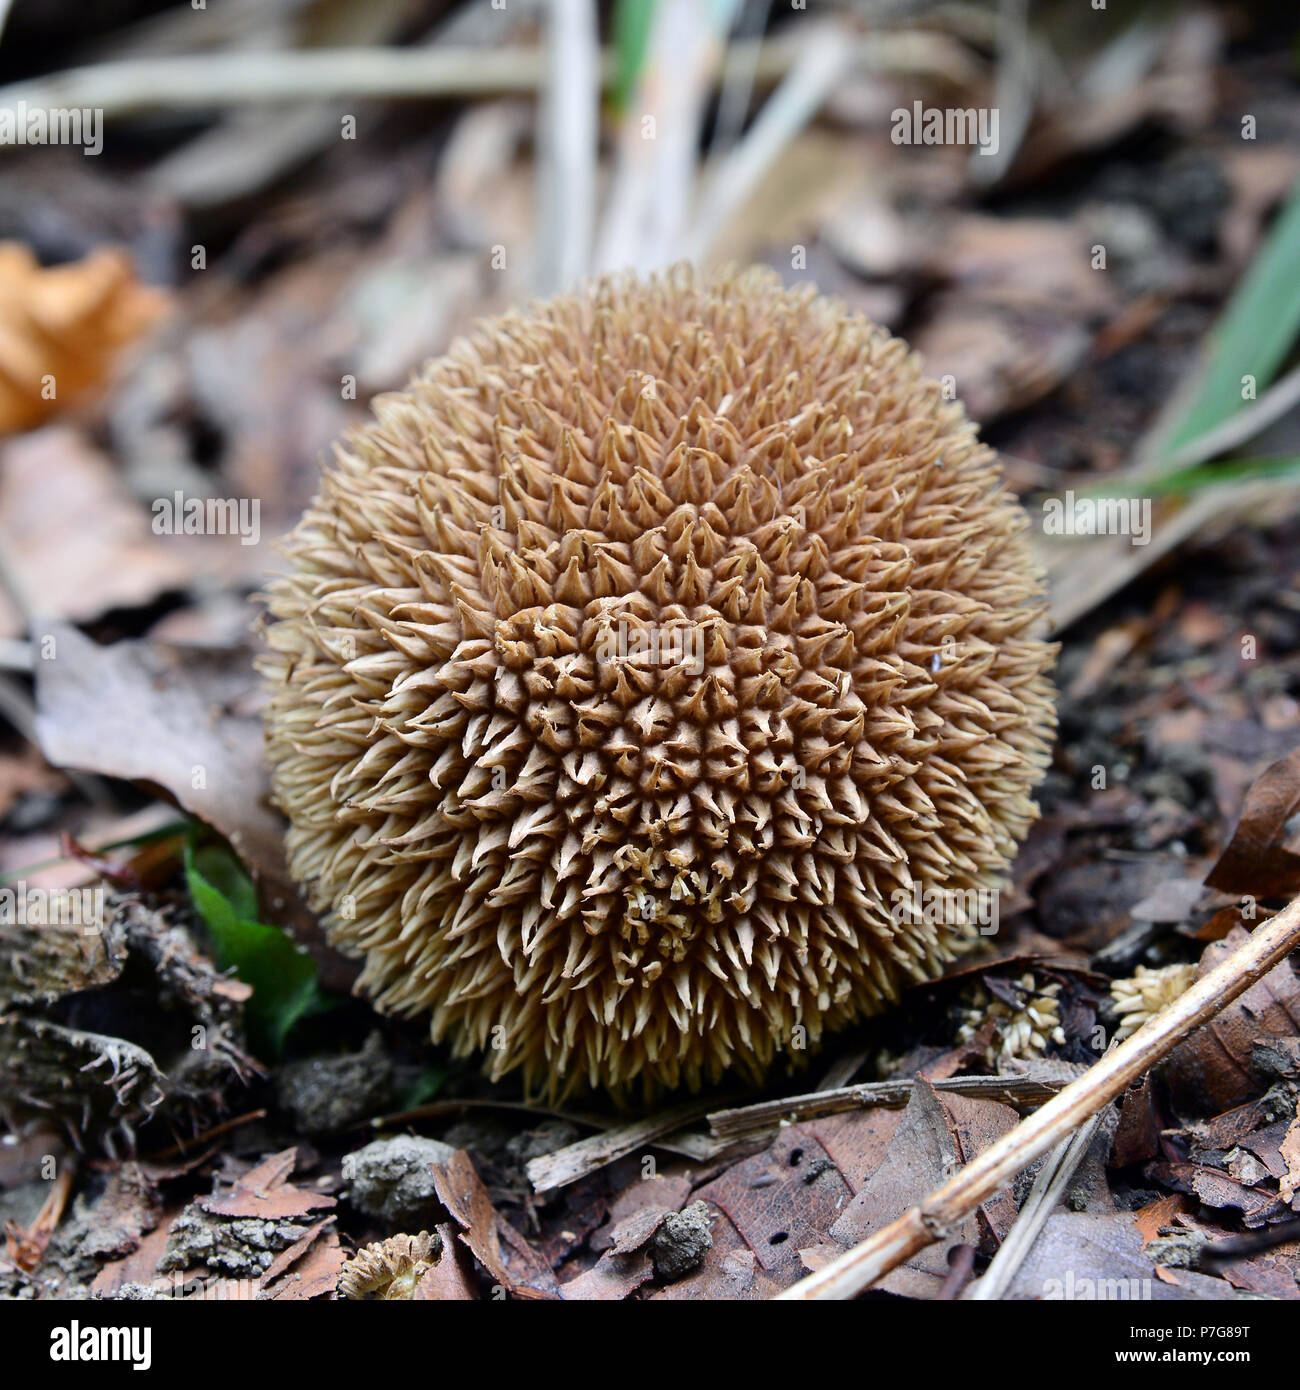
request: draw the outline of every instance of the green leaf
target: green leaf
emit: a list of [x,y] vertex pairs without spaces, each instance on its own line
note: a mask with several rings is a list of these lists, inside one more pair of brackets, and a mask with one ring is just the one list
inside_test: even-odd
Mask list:
[[1267,457],[1230,459],[1177,469],[1158,475],[1108,480],[1075,490],[1079,496],[1093,497],[1131,496],[1137,493],[1150,497],[1172,494],[1187,494],[1207,487],[1243,484],[1262,479],[1291,477],[1300,474],[1300,456]]
[[616,112],[625,111],[639,80],[645,61],[657,0],[617,0],[613,18],[612,37],[616,60],[612,99]]
[[1258,395],[1272,383],[1300,333],[1300,184],[1297,185],[1210,337],[1208,356],[1197,393],[1185,411],[1168,429],[1159,452],[1169,455],[1225,422],[1243,407],[1242,377],[1253,376]]
[[320,990],[315,962],[278,927],[257,921],[257,892],[236,856],[225,845],[198,846],[192,834],[185,846],[186,880],[193,904],[211,933],[220,968],[233,968],[237,976],[254,990],[245,1008],[245,1019],[253,1050],[263,1057],[278,1057],[291,1030],[300,1019],[334,1006],[335,1001]]
[[1242,484],[1262,479],[1290,477],[1300,473],[1300,457],[1293,456],[1232,459],[1175,470],[1143,483],[1142,490],[1153,496],[1171,493],[1186,493],[1212,486]]
[[430,1101],[441,1091],[451,1073],[451,1069],[444,1066],[432,1065],[425,1068],[403,1091],[400,1101],[400,1109],[405,1110],[413,1109]]

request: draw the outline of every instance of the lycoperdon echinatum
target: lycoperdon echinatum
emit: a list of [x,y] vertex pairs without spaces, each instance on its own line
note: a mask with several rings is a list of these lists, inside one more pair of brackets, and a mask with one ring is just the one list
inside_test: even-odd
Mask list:
[[[432,1037],[486,1052],[493,1076],[521,1067],[530,1089],[559,1093],[586,1082],[618,1092],[698,1085],[731,1070],[758,1078],[774,1060],[889,1004],[907,982],[933,977],[975,935],[959,904],[995,891],[1036,811],[1031,792],[1046,767],[1054,720],[1040,576],[994,453],[901,340],[810,289],[789,290],[763,269],[705,275],[682,267],[646,280],[624,275],[483,324],[399,392],[375,400],[372,420],[338,446],[316,499],[286,544],[290,570],[268,586],[267,733],[275,796],[289,818],[288,857],[339,948],[365,956],[358,987],[384,1012],[429,1016]],[[922,891],[959,905],[952,914],[899,911]]]

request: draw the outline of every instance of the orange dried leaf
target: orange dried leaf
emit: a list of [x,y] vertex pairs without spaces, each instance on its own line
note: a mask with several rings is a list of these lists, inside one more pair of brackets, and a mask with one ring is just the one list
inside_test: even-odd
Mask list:
[[0,241],[0,434],[32,427],[104,382],[121,350],[159,322],[169,303],[165,293],[139,284],[126,253],[118,248],[100,248],[74,264],[43,268],[26,245]]

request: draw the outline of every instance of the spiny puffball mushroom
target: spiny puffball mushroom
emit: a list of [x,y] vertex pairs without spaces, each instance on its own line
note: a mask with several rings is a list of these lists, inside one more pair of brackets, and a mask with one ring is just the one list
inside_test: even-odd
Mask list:
[[408,1301],[415,1297],[415,1290],[424,1274],[440,1260],[443,1248],[442,1238],[439,1233],[422,1232],[414,1236],[403,1234],[363,1247],[343,1266],[337,1282],[337,1292],[344,1300],[359,1301],[371,1300]]
[[1015,982],[1010,982],[1014,1005],[991,995],[985,985],[977,983],[967,991],[962,1012],[963,1021],[957,1033],[958,1041],[964,1043],[973,1040],[988,1024],[992,1024],[991,1035],[984,1051],[985,1066],[994,1074],[1006,1069],[1007,1064],[1040,1058],[1046,1055],[1051,1045],[1064,1046],[1067,1039],[1060,1020],[1060,982],[1041,984],[1032,972],[1027,972]]
[[788,290],[767,270],[705,274],[681,266],[649,280],[622,275],[483,325],[399,392],[377,398],[372,422],[343,442],[312,506],[287,543],[290,570],[268,588],[268,746],[276,798],[289,817],[289,860],[340,947],[366,957],[358,987],[386,1012],[431,1015],[432,1038],[487,1050],[493,1077],[519,1066],[529,1087],[560,1094],[583,1081],[617,1092],[701,1084],[730,1069],[758,1079],[779,1050],[797,1051],[895,999],[902,984],[937,974],[969,938],[959,907],[942,922],[898,912],[919,887],[967,896],[996,889],[1030,820],[1054,725],[1039,576],[993,452],[901,340],[809,289]]

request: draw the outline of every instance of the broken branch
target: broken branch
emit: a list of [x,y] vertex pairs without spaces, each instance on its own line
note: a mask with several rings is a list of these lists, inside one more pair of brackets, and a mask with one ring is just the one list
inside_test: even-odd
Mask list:
[[781,1300],[808,1301],[852,1298],[883,1275],[938,1239],[1005,1186],[1019,1173],[1121,1093],[1171,1051],[1173,1047],[1216,1015],[1300,945],[1300,901],[1300,897],[1255,931],[1243,946],[1067,1088],[986,1150],[922,1202],[891,1223],[777,1296]]

